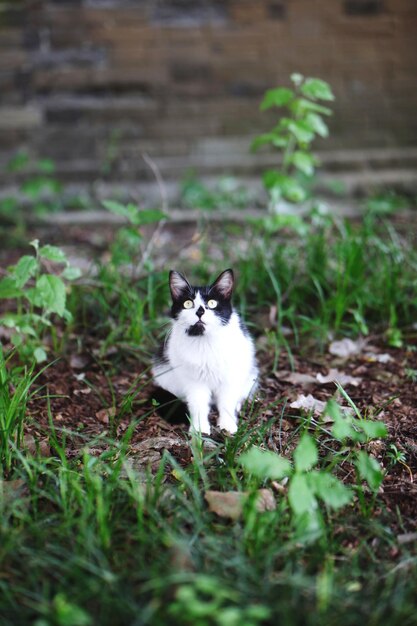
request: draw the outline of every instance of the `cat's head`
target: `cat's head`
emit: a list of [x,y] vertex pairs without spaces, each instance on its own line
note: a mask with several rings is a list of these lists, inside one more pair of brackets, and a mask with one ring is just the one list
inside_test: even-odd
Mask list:
[[221,327],[227,325],[232,313],[232,307],[231,300],[234,282],[234,277],[232,269],[227,269],[219,275],[211,285],[202,287],[192,286],[183,275],[176,271],[171,271],[169,277],[169,283],[172,299],[171,313],[176,323],[180,325],[189,336],[199,336],[211,334]]

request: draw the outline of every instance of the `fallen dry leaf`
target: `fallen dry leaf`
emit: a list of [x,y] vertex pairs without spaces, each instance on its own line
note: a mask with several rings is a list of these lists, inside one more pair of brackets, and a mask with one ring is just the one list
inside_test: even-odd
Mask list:
[[43,457],[47,457],[51,456],[51,450],[47,440],[45,439],[41,440],[37,440],[31,435],[25,435],[23,439],[23,445],[26,450],[32,455],[36,455],[38,454]]
[[74,393],[75,396],[86,395],[90,395],[91,393],[91,388],[87,387],[88,388],[80,389],[75,389],[73,393]]
[[363,355],[368,361],[381,363],[385,364],[394,360],[389,353],[385,353],[380,354],[372,352],[367,352]]
[[317,381],[315,377],[309,374],[305,374],[296,372],[287,373],[289,372],[282,372],[280,376],[280,372],[276,372],[275,374],[278,379],[296,385],[307,385],[316,383]]
[[294,408],[301,409],[308,412],[313,411],[315,415],[320,415],[324,410],[326,403],[315,398],[310,394],[306,395],[302,394],[298,394],[297,399],[290,404],[290,408]]
[[319,373],[315,376],[314,375],[295,372],[278,371],[274,374],[276,378],[282,381],[292,383],[290,384],[306,386],[319,383],[320,384],[326,384],[337,381],[343,386],[346,385],[351,385],[358,386],[362,380],[357,377],[353,377],[342,372],[335,368],[331,368],[326,376]]
[[344,339],[336,341],[331,342],[329,346],[328,351],[333,355],[345,359],[349,358],[351,356],[361,353],[363,349],[366,344],[366,340],[362,338],[357,339],[359,340],[354,341],[348,338],[344,338]]
[[[302,394],[298,394],[297,399],[290,404],[290,408],[295,408],[300,409],[306,412],[310,412],[313,411],[314,415],[318,416],[322,416],[326,405],[326,402],[321,401],[315,398],[310,394],[306,395]],[[344,407],[339,405],[341,410],[343,413],[352,414],[353,409],[349,407]],[[334,421],[331,417],[326,414],[322,419],[325,423]]]
[[70,367],[73,369],[79,370],[83,369],[87,366],[89,362],[89,358],[87,357],[88,356],[75,354],[70,356]]
[[320,373],[316,375],[317,381],[321,384],[326,384],[331,383],[337,381],[343,386],[349,385],[358,386],[362,382],[361,378],[348,375],[342,372],[337,369],[331,368],[326,376],[324,376]]
[[[236,520],[240,518],[242,514],[245,501],[249,496],[249,492],[239,492],[235,491],[223,492],[210,490],[205,492],[205,498],[208,504],[209,510],[217,514],[218,516]],[[273,494],[270,489],[261,489],[257,491],[256,509],[260,512],[275,510],[276,506],[276,502]]]
[[104,408],[96,412],[96,417],[101,423],[105,424],[109,424],[110,418],[114,418],[116,413],[116,408],[114,407],[107,407],[109,408]]

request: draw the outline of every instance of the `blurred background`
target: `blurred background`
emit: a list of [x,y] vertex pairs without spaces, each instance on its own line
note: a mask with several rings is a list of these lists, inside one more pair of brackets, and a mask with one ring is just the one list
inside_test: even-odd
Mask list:
[[322,78],[330,84],[335,95],[329,137],[315,145],[322,162],[320,179],[327,190],[339,182],[348,193],[359,193],[379,185],[414,192],[416,187],[417,139],[417,2],[411,0],[1,0],[0,7],[0,198],[8,198],[24,174],[43,169],[58,181],[72,208],[80,208],[93,198],[107,197],[114,191],[144,202],[155,199],[154,175],[143,158],[144,152],[155,161],[171,198],[177,198],[180,181],[192,171],[194,176],[208,179],[231,174],[259,186],[259,173],[277,161],[272,152],[250,153],[250,141],[277,121],[277,112],[259,112],[259,104],[266,89],[289,84],[291,72]]

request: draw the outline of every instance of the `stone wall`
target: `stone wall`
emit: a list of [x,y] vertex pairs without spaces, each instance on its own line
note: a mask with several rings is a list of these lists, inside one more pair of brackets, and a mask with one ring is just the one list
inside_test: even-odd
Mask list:
[[417,146],[417,64],[417,0],[0,0],[0,166],[19,148],[26,148],[35,158],[47,156],[55,159],[60,176],[69,180],[91,180],[100,175],[120,180],[139,179],[146,169],[141,156],[145,151],[157,160],[164,176],[178,176],[191,166],[200,173],[251,171],[262,163],[262,157],[248,156],[249,138],[271,126],[274,116],[257,111],[260,99],[267,88],[288,83],[292,71],[323,78],[331,84],[336,96],[329,140],[318,148],[336,150]]

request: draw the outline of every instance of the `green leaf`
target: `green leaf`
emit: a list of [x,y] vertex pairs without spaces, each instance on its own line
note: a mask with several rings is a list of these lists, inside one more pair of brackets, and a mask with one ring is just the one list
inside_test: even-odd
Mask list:
[[379,489],[384,477],[384,474],[377,460],[364,451],[360,450],[357,455],[357,459],[355,464],[362,480],[366,481],[370,489],[375,492]]
[[355,420],[355,424],[360,427],[365,434],[369,439],[376,439],[385,438],[388,433],[387,427],[384,423],[376,421],[370,420]]
[[31,277],[35,275],[38,268],[38,263],[35,257],[28,255],[23,255],[19,260],[17,264],[13,267],[12,274],[14,280],[17,288],[21,289],[27,282]]
[[274,187],[281,187],[287,177],[280,173],[274,170],[266,170],[263,175],[263,181],[264,185],[267,189],[271,189]]
[[309,144],[314,138],[314,133],[312,127],[306,122],[301,120],[297,121],[291,120],[288,125],[288,129],[293,135],[300,144]]
[[14,314],[7,314],[0,318],[0,325],[2,325],[8,328],[16,328],[17,324],[16,319],[17,316]]
[[296,168],[308,176],[311,176],[314,172],[315,158],[310,154],[306,152],[302,151],[295,151],[291,158],[291,162],[293,163]]
[[309,128],[321,137],[326,138],[329,134],[328,126],[326,124],[323,120],[318,114],[314,113],[308,113],[305,119],[305,122]]
[[303,472],[308,471],[317,464],[318,458],[318,452],[316,444],[312,437],[308,433],[304,433],[301,438],[294,452],[294,456],[295,468],[297,472]]
[[34,350],[34,351],[33,355],[37,363],[41,363],[47,360],[47,354],[43,347],[39,347]]
[[326,405],[323,417],[328,416],[332,418],[334,422],[332,429],[332,433],[335,438],[340,441],[344,441],[345,439],[350,438],[356,441],[358,433],[353,426],[353,418],[343,414],[341,409],[335,400],[331,399]]
[[288,497],[290,506],[295,515],[301,515],[313,511],[317,508],[317,501],[314,495],[314,492],[310,486],[307,479],[307,475],[296,473],[292,478],[289,486]]
[[70,266],[65,268],[63,272],[61,273],[61,277],[67,280],[72,281],[73,281],[79,278],[82,274],[81,268]]
[[161,211],[156,209],[149,209],[145,210],[139,210],[136,214],[134,220],[132,218],[132,222],[136,225],[139,226],[156,223],[162,220],[167,219],[167,215]]
[[46,158],[38,161],[37,166],[38,170],[46,174],[50,174],[54,173],[55,169],[55,167],[54,162],[50,159],[46,159]]
[[271,89],[266,92],[262,102],[260,106],[261,111],[268,109],[275,106],[278,107],[286,106],[294,97],[294,93],[291,89],[282,87],[282,88]]
[[318,471],[314,471],[308,474],[308,481],[315,494],[331,508],[336,509],[343,507],[351,501],[353,497],[353,491],[344,485],[340,480],[328,473]]
[[21,188],[23,192],[32,198],[36,198],[43,193],[48,191],[53,193],[57,193],[60,189],[60,184],[58,181],[54,180],[41,176],[29,179],[22,184]]
[[43,258],[56,263],[67,263],[67,258],[64,252],[59,248],[55,246],[51,245],[45,245],[39,249],[39,255]]
[[115,214],[127,218],[130,222],[131,216],[131,208],[121,203],[111,200],[105,200],[101,202],[105,208]]
[[17,287],[15,279],[11,277],[6,277],[0,280],[0,299],[8,299],[19,298],[22,294],[21,289]]
[[302,202],[306,199],[307,195],[307,191],[295,178],[291,177],[286,177],[286,179],[281,186],[282,195],[289,201],[294,203],[298,203]]
[[254,446],[244,453],[239,458],[239,464],[248,472],[261,479],[273,479],[278,480],[290,474],[292,470],[290,462],[283,457],[273,452],[262,450]]
[[307,193],[303,186],[293,177],[284,175],[274,170],[269,170],[264,173],[263,178],[264,186],[272,193],[274,201],[278,201],[280,197],[284,197],[288,200],[295,203],[301,202],[306,199]]
[[29,155],[25,152],[18,152],[15,156],[11,158],[7,165],[7,170],[10,172],[17,172],[23,169],[28,165],[29,161]]
[[265,232],[272,234],[284,229],[289,229],[294,231],[304,237],[309,231],[309,226],[304,221],[302,217],[298,215],[282,214],[277,213],[275,214],[270,214],[262,218],[248,218],[248,221],[256,226]]
[[320,79],[314,78],[307,78],[303,84],[300,87],[301,92],[306,96],[314,100],[318,100],[333,101],[334,97],[331,88],[328,83]]
[[44,274],[39,279],[36,285],[34,299],[34,304],[42,308],[47,312],[55,313],[62,317],[65,311],[66,295],[66,290],[64,282],[57,276],[48,274]]
[[[252,141],[251,146],[251,150],[254,151],[265,145],[270,144],[276,145],[276,141],[278,140],[278,135],[274,132],[270,132],[258,136]],[[285,145],[285,140],[281,139],[283,140]],[[282,146],[277,146],[280,147]]]
[[300,115],[304,115],[309,112],[316,113],[329,116],[332,114],[332,110],[329,108],[306,99],[307,98],[298,98],[292,103],[291,108],[296,114]]
[[13,313],[8,313],[3,316],[0,320],[0,324],[8,328],[14,328],[19,334],[28,335],[33,337],[37,336],[36,330],[30,324],[30,322],[37,322],[31,315],[21,315]]
[[89,626],[94,622],[87,612],[76,604],[70,601],[64,593],[59,593],[53,598],[54,616],[54,622],[59,626]]

